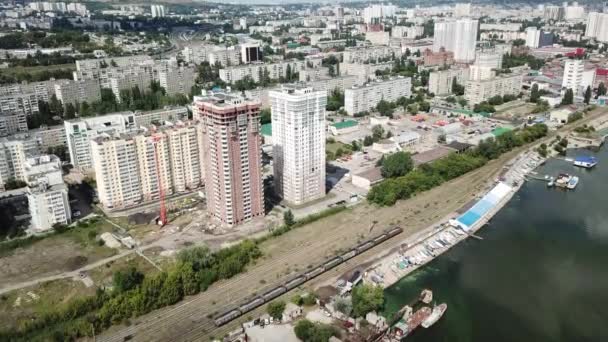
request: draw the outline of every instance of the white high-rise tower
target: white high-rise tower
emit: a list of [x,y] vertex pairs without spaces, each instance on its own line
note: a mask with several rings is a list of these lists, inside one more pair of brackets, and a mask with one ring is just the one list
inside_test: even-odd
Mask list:
[[440,22],[435,23],[434,30],[434,38],[433,49],[436,53],[442,47],[454,53],[454,59],[458,62],[468,63],[475,60],[475,50],[479,24],[478,20],[465,18],[456,20]]
[[300,84],[293,85],[283,85],[281,90],[269,92],[272,109],[272,116],[274,179],[275,189],[278,195],[290,204],[299,205],[325,196],[325,108],[327,100],[326,90],[315,90],[311,87]]

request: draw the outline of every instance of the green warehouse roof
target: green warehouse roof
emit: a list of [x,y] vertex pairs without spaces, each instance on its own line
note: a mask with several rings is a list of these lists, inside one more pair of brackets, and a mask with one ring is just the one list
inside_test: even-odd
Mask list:
[[272,124],[270,123],[266,123],[268,124],[263,124],[261,127],[261,134],[264,136],[272,136]]
[[496,137],[497,137],[503,134],[512,130],[511,128],[503,127],[496,127],[491,133]]
[[331,125],[337,129],[341,129],[353,127],[358,125],[358,122],[353,120],[348,120],[340,122],[334,123]]

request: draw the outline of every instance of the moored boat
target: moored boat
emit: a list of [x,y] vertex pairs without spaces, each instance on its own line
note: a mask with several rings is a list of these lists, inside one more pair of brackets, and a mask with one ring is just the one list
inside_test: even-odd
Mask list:
[[437,322],[443,315],[447,309],[447,304],[443,303],[439,305],[434,307],[431,314],[428,318],[423,321],[421,325],[425,328],[428,328]]
[[577,166],[585,168],[592,168],[598,164],[596,163],[598,163],[596,158],[592,156],[582,156],[575,158],[575,159],[573,163],[576,167]]
[[578,184],[579,180],[580,179],[576,176],[574,176],[568,181],[567,188],[570,189],[575,189]]

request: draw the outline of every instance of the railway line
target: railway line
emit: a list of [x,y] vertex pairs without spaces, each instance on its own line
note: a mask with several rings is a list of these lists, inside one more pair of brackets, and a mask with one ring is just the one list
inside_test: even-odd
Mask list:
[[[152,313],[140,318],[140,322],[116,332],[109,331],[97,339],[101,341],[122,341],[126,337],[130,336],[135,340],[147,341],[152,340],[200,340],[205,336],[212,333],[218,336],[234,328],[237,324],[229,324],[219,329],[215,327],[214,322],[207,316],[218,311],[208,309],[214,306],[214,300],[222,298],[222,309],[227,309],[249,298],[252,292],[259,292],[259,282],[261,273],[268,276],[265,278],[272,278],[273,273],[280,274],[276,269],[285,264],[292,266],[297,265],[303,260],[313,261],[310,256],[313,250],[326,250],[334,244],[337,238],[345,239],[345,232],[338,229],[326,234],[322,240],[318,239],[309,242],[294,251],[282,254],[276,259],[264,262],[258,267],[253,268],[246,273],[224,282],[212,286],[209,290],[175,306]],[[456,191],[451,194],[457,197],[461,197],[469,194],[475,185],[479,185],[487,181],[487,177],[479,177],[484,174],[497,172],[503,165],[492,165],[491,170],[481,168],[460,179],[451,182],[465,183],[469,186],[458,186]],[[443,216],[459,207],[458,201],[451,201],[449,205],[440,205],[425,209],[427,217]],[[346,266],[358,263],[369,257],[371,252],[378,252],[382,249],[377,246],[354,258]],[[380,246],[385,249],[397,246],[402,242],[395,239],[390,239],[390,247],[384,244]],[[287,276],[276,280],[287,280]],[[319,276],[323,279],[332,275]],[[418,225],[424,224],[421,220]]]

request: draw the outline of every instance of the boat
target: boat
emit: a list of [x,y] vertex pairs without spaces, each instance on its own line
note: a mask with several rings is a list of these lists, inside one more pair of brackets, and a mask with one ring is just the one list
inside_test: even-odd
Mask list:
[[548,184],[547,182],[547,187],[553,187],[555,185],[554,181],[555,181],[553,177],[550,177],[549,180]]
[[598,164],[596,163],[598,163],[596,158],[592,156],[582,156],[575,158],[575,159],[573,163],[576,167],[577,166],[585,168],[592,168]]
[[565,174],[559,174],[555,182],[555,184],[556,186],[566,188],[571,179],[573,177],[569,175],[564,173]]
[[431,314],[428,318],[423,321],[421,325],[425,328],[428,328],[437,322],[443,315],[447,309],[447,304],[443,303],[439,305],[434,307]]
[[570,189],[575,189],[579,181],[579,178],[576,176],[572,176],[567,185],[567,188]]
[[432,313],[431,307],[424,306],[412,314],[406,321],[407,328],[407,332],[405,333],[404,337],[408,335],[412,332],[419,326],[421,325],[423,321],[427,319]]

